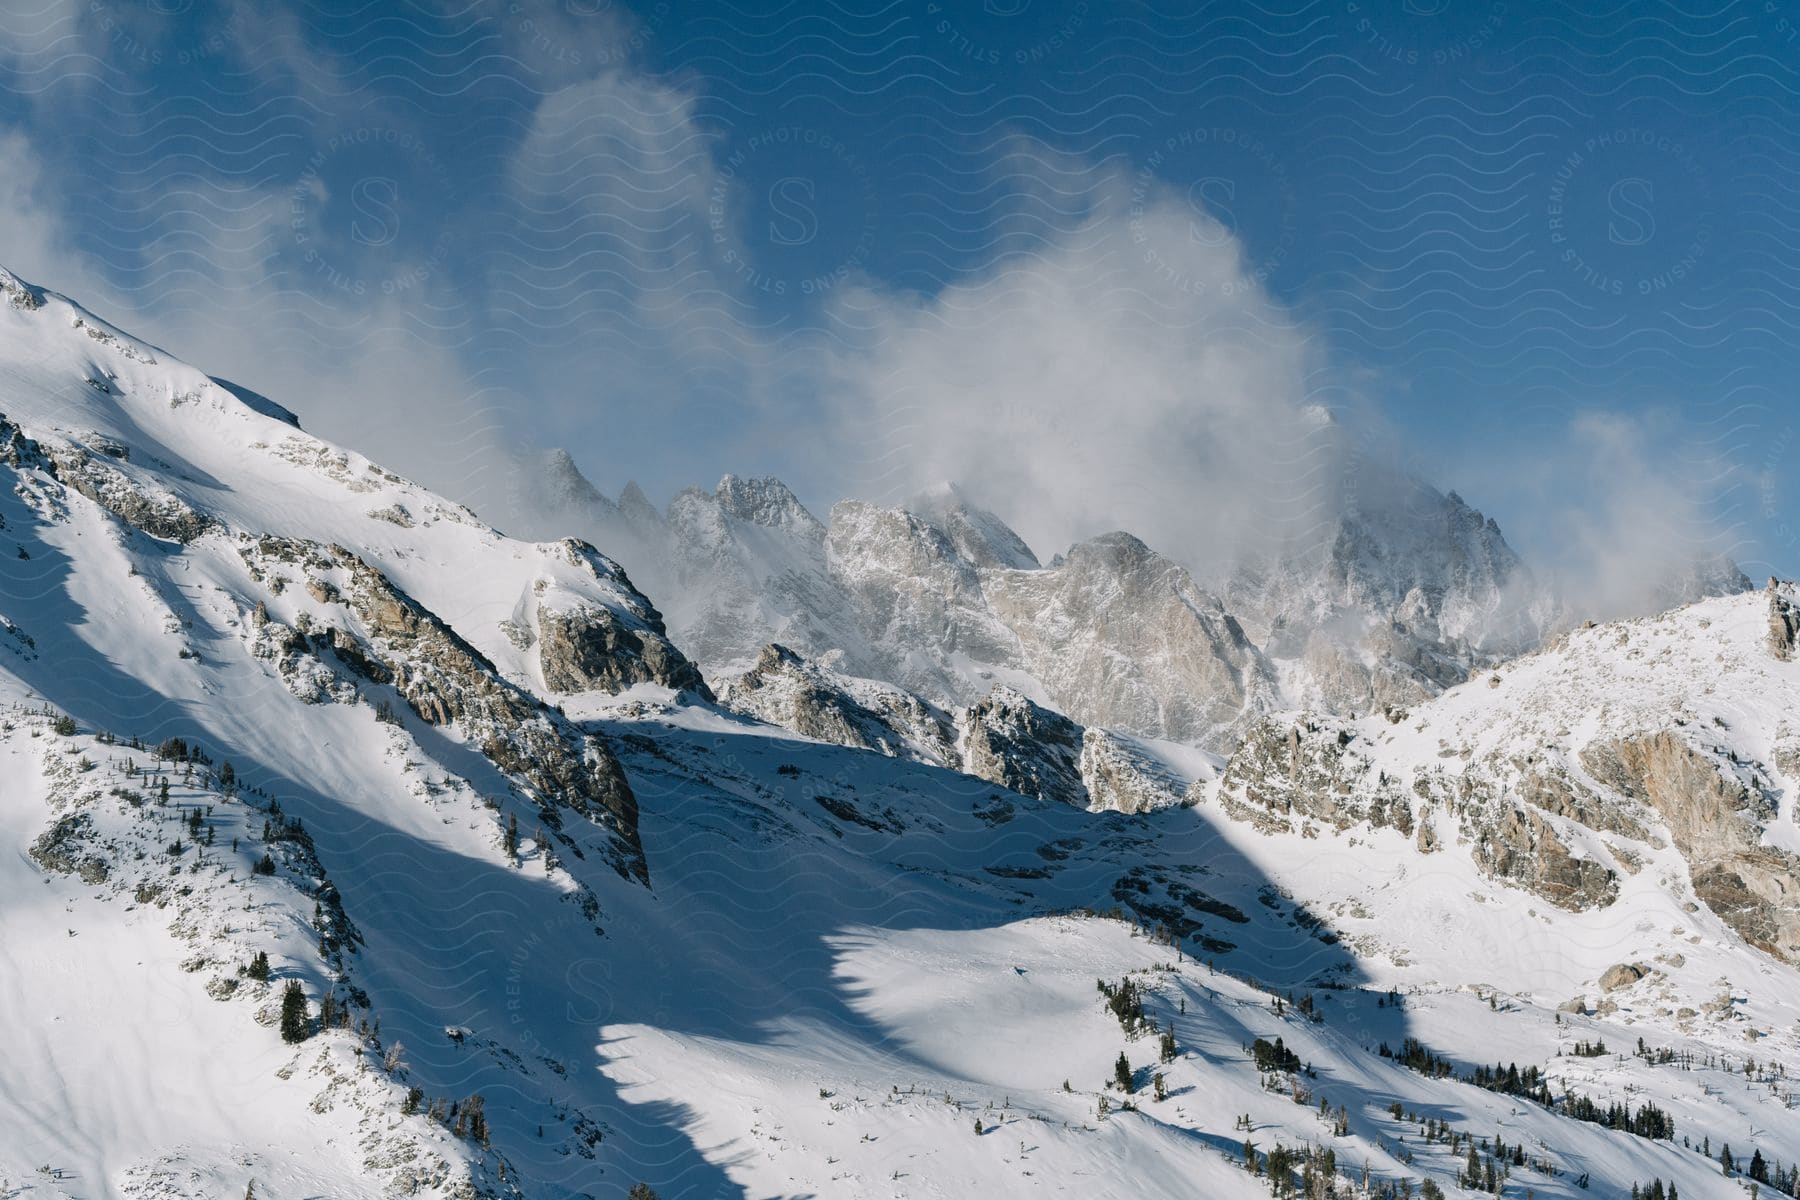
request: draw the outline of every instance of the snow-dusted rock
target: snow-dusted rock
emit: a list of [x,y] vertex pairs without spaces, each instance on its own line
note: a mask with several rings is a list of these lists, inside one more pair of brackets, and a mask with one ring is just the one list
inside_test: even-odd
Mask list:
[[1014,689],[998,686],[990,695],[959,714],[959,744],[965,772],[1025,795],[1085,808],[1089,797],[1080,772],[1084,731],[1066,717],[1037,704]]
[[1768,643],[1770,651],[1779,659],[1785,661],[1793,659],[1797,635],[1800,635],[1800,609],[1789,595],[1785,594],[1776,579],[1771,578],[1766,589],[1768,600]]
[[1800,961],[1800,847],[1785,794],[1800,778],[1790,714],[1800,707],[1800,673],[1769,650],[1771,616],[1795,601],[1794,585],[1776,584],[1764,595],[1729,595],[1649,618],[1572,630],[1548,650],[1521,659],[1389,718],[1265,723],[1255,727],[1227,766],[1219,795],[1233,814],[1408,829],[1435,810],[1455,819],[1459,840],[1480,868],[1568,909],[1606,907],[1619,896],[1621,879],[1672,853],[1695,896],[1747,942],[1790,961]]
[[545,687],[558,694],[598,690],[616,693],[645,681],[710,699],[711,692],[697,668],[670,642],[660,612],[631,585],[622,568],[590,546],[573,538],[559,544],[568,563],[608,592],[605,603],[592,598],[591,588],[562,586],[555,573],[547,573],[531,586],[539,664]]
[[751,670],[724,683],[720,699],[727,707],[814,739],[929,763],[956,764],[952,729],[945,715],[908,692],[874,681],[850,679],[806,660],[780,644],[766,646]]

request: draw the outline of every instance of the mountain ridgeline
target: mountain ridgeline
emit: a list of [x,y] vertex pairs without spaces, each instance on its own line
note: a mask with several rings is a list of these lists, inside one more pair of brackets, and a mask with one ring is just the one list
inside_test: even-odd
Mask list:
[[[1296,708],[1350,717],[1419,703],[1508,658],[1536,649],[1571,622],[1571,616],[1507,544],[1498,526],[1462,500],[1369,463],[1359,506],[1286,553],[1246,553],[1223,568],[1178,563],[1125,531],[1093,536],[1044,563],[1002,519],[945,484],[897,508],[844,500],[821,522],[779,480],[724,477],[713,491],[688,488],[660,513],[633,483],[611,502],[583,477],[568,454],[556,451],[533,474],[531,505],[555,528],[575,530],[607,546],[667,608],[673,638],[715,680],[743,673],[772,642],[847,676],[889,683],[941,708],[971,705],[1004,684],[1086,726],[1225,752],[1263,715]],[[1727,563],[1669,581],[1670,607],[1752,586]]]

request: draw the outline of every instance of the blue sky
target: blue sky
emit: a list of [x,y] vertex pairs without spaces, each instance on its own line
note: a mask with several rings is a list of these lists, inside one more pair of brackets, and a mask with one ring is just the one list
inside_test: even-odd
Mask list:
[[971,482],[1043,550],[1116,523],[1203,556],[1227,524],[1282,521],[1320,501],[1292,433],[1323,405],[1364,443],[1493,514],[1531,557],[1602,587],[1714,547],[1755,574],[1800,572],[1795,234],[1800,228],[1800,11],[1766,2],[1542,6],[1505,0],[1110,6],[1091,0],[905,0],[764,6],[563,0],[213,6],[200,0],[16,0],[0,18],[0,262],[298,410],[314,431],[360,447],[504,520],[520,500],[507,451],[563,445],[606,491],[635,476],[657,498],[725,472],[782,474],[820,509],[847,493],[890,500],[943,475]]

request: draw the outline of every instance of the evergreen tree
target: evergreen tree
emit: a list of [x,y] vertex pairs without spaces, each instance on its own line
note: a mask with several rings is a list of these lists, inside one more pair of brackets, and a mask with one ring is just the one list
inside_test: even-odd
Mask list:
[[1749,1168],[1749,1177],[1753,1180],[1765,1183],[1769,1182],[1769,1175],[1768,1168],[1759,1148],[1753,1148],[1753,1155]]
[[638,1181],[629,1191],[627,1200],[658,1200],[657,1194],[646,1184]]
[[252,979],[267,982],[270,977],[270,965],[266,951],[258,950],[245,970],[245,974]]
[[459,1121],[466,1122],[467,1136],[483,1145],[487,1145],[489,1134],[485,1119],[484,1098],[478,1093],[471,1096],[463,1102]]
[[298,1043],[307,1039],[311,1032],[311,1023],[304,989],[298,980],[290,980],[284,989],[281,1009],[280,1028],[283,1039],[290,1043]]
[[504,849],[509,858],[516,857],[520,844],[516,814],[509,814],[505,828],[504,837]]
[[1119,1087],[1129,1094],[1133,1091],[1132,1070],[1126,1053],[1122,1050],[1115,1064],[1115,1080]]
[[1719,1160],[1724,1174],[1729,1176],[1735,1173],[1735,1165],[1728,1142],[1722,1148]]

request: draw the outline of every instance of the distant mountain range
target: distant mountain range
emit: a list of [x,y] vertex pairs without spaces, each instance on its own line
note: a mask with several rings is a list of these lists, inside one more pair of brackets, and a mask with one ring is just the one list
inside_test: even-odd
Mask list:
[[[779,480],[724,477],[712,491],[688,488],[660,513],[634,484],[610,501],[582,476],[568,453],[554,452],[528,471],[530,504],[552,528],[603,543],[665,607],[673,636],[713,679],[744,672],[769,643],[778,643],[843,675],[890,683],[940,707],[971,704],[1001,683],[1086,725],[1217,750],[1229,749],[1258,716],[1295,707],[1348,716],[1418,703],[1494,664],[1540,646],[1574,617],[1508,546],[1498,526],[1460,498],[1364,462],[1355,511],[1339,514],[1288,552],[1248,554],[1220,568],[1177,563],[1124,531],[1088,538],[1043,563],[1005,521],[946,483],[895,509],[844,500],[821,522]],[[1728,561],[1718,559],[1667,581],[1653,599],[1663,608],[1749,589],[1752,583]]]

